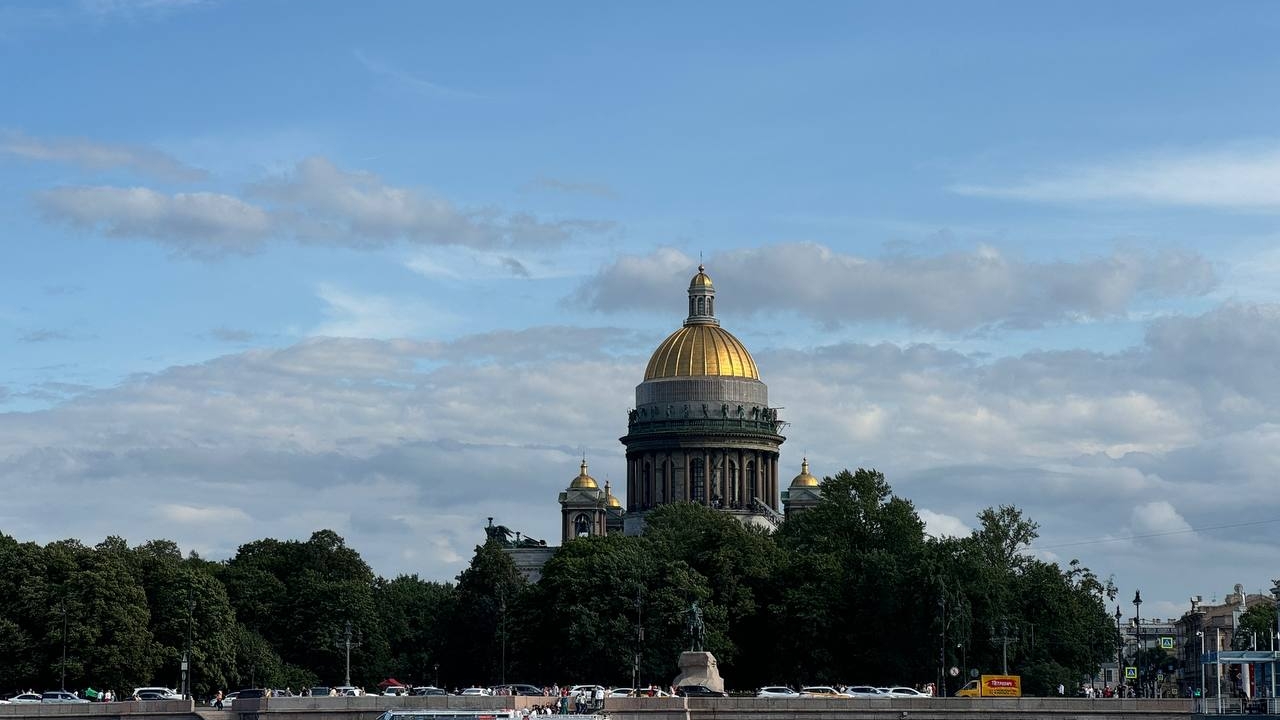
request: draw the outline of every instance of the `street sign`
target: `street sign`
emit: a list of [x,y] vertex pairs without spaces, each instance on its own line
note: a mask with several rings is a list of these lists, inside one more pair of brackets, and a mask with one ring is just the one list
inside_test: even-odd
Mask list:
[[1126,666],[1125,669],[1125,679],[1137,679],[1137,668],[1134,666]]
[[972,668],[974,669],[970,669],[969,674],[971,678],[978,678],[980,674],[979,670],[976,668]]
[[951,666],[948,672],[951,677],[956,677],[960,675],[960,671],[959,667]]
[[1174,637],[1163,636],[1165,637],[1160,637],[1160,647],[1163,649],[1174,649]]

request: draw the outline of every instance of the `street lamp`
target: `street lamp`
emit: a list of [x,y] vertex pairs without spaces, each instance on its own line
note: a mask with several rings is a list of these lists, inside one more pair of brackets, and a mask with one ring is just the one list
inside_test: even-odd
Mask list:
[[62,647],[61,676],[61,689],[65,692],[66,657],[67,641],[67,616],[66,599],[65,593],[61,603],[62,625]]
[[196,603],[194,596],[193,589],[189,588],[187,601],[188,619],[187,636],[181,666],[182,673],[183,697],[189,699],[191,695],[191,670],[192,650],[193,616]]
[[434,676],[434,681],[433,686],[439,688],[439,662],[433,664]]
[[1137,681],[1138,697],[1144,696],[1144,689],[1142,683],[1142,637],[1140,621],[1140,605],[1143,603],[1140,595],[1140,590],[1135,590],[1135,594],[1133,602],[1135,609],[1135,628],[1137,644],[1136,657]]
[[1201,651],[1199,660],[1200,670],[1200,688],[1201,706],[1203,707],[1205,692],[1205,673],[1204,666],[1205,644],[1205,638],[1203,630],[1200,630],[1195,633],[1200,640]]
[[1123,658],[1124,642],[1121,630],[1121,623],[1122,613],[1118,603],[1116,609],[1114,616],[1116,624],[1117,636],[1117,664],[1116,687],[1115,689],[1118,694],[1123,683]]

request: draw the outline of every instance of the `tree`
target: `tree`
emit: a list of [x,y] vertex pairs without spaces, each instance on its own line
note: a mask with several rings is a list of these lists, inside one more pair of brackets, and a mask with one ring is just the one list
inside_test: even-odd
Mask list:
[[1248,608],[1240,615],[1232,641],[1232,648],[1236,650],[1247,650],[1252,649],[1263,650],[1272,647],[1269,641],[1277,631],[1274,601],[1264,598]]
[[505,677],[511,646],[512,627],[510,623],[513,608],[521,604],[526,583],[498,542],[491,540],[477,547],[470,566],[459,574],[455,594],[455,602],[448,618],[448,665],[442,664],[442,676],[453,682],[481,682],[495,686]]

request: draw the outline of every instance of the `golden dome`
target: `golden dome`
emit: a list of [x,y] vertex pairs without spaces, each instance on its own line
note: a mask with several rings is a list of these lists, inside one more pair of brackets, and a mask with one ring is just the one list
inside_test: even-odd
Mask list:
[[622,509],[622,506],[619,500],[612,494],[610,484],[607,480],[605,487],[606,503],[607,507],[611,509]]
[[756,364],[743,344],[729,332],[715,325],[703,324],[686,325],[672,334],[661,343],[651,357],[645,373],[645,380],[663,378],[709,376],[747,378],[758,380],[759,376]]
[[700,264],[698,268],[698,272],[691,280],[689,288],[691,289],[706,287],[713,287],[711,278],[704,272],[704,266]]
[[801,473],[795,477],[791,483],[790,487],[819,487],[819,481],[809,471],[809,467],[806,457],[802,462]]
[[587,464],[584,457],[580,467],[580,474],[571,481],[570,489],[598,489],[598,485],[594,478],[587,474]]

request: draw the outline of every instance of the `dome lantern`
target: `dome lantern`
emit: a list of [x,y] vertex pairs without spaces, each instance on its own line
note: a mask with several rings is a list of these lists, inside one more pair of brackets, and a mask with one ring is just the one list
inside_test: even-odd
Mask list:
[[705,273],[704,265],[699,264],[697,273],[691,280],[688,291],[689,301],[689,313],[684,325],[688,326],[698,324],[720,325],[714,313],[715,290],[710,277]]

